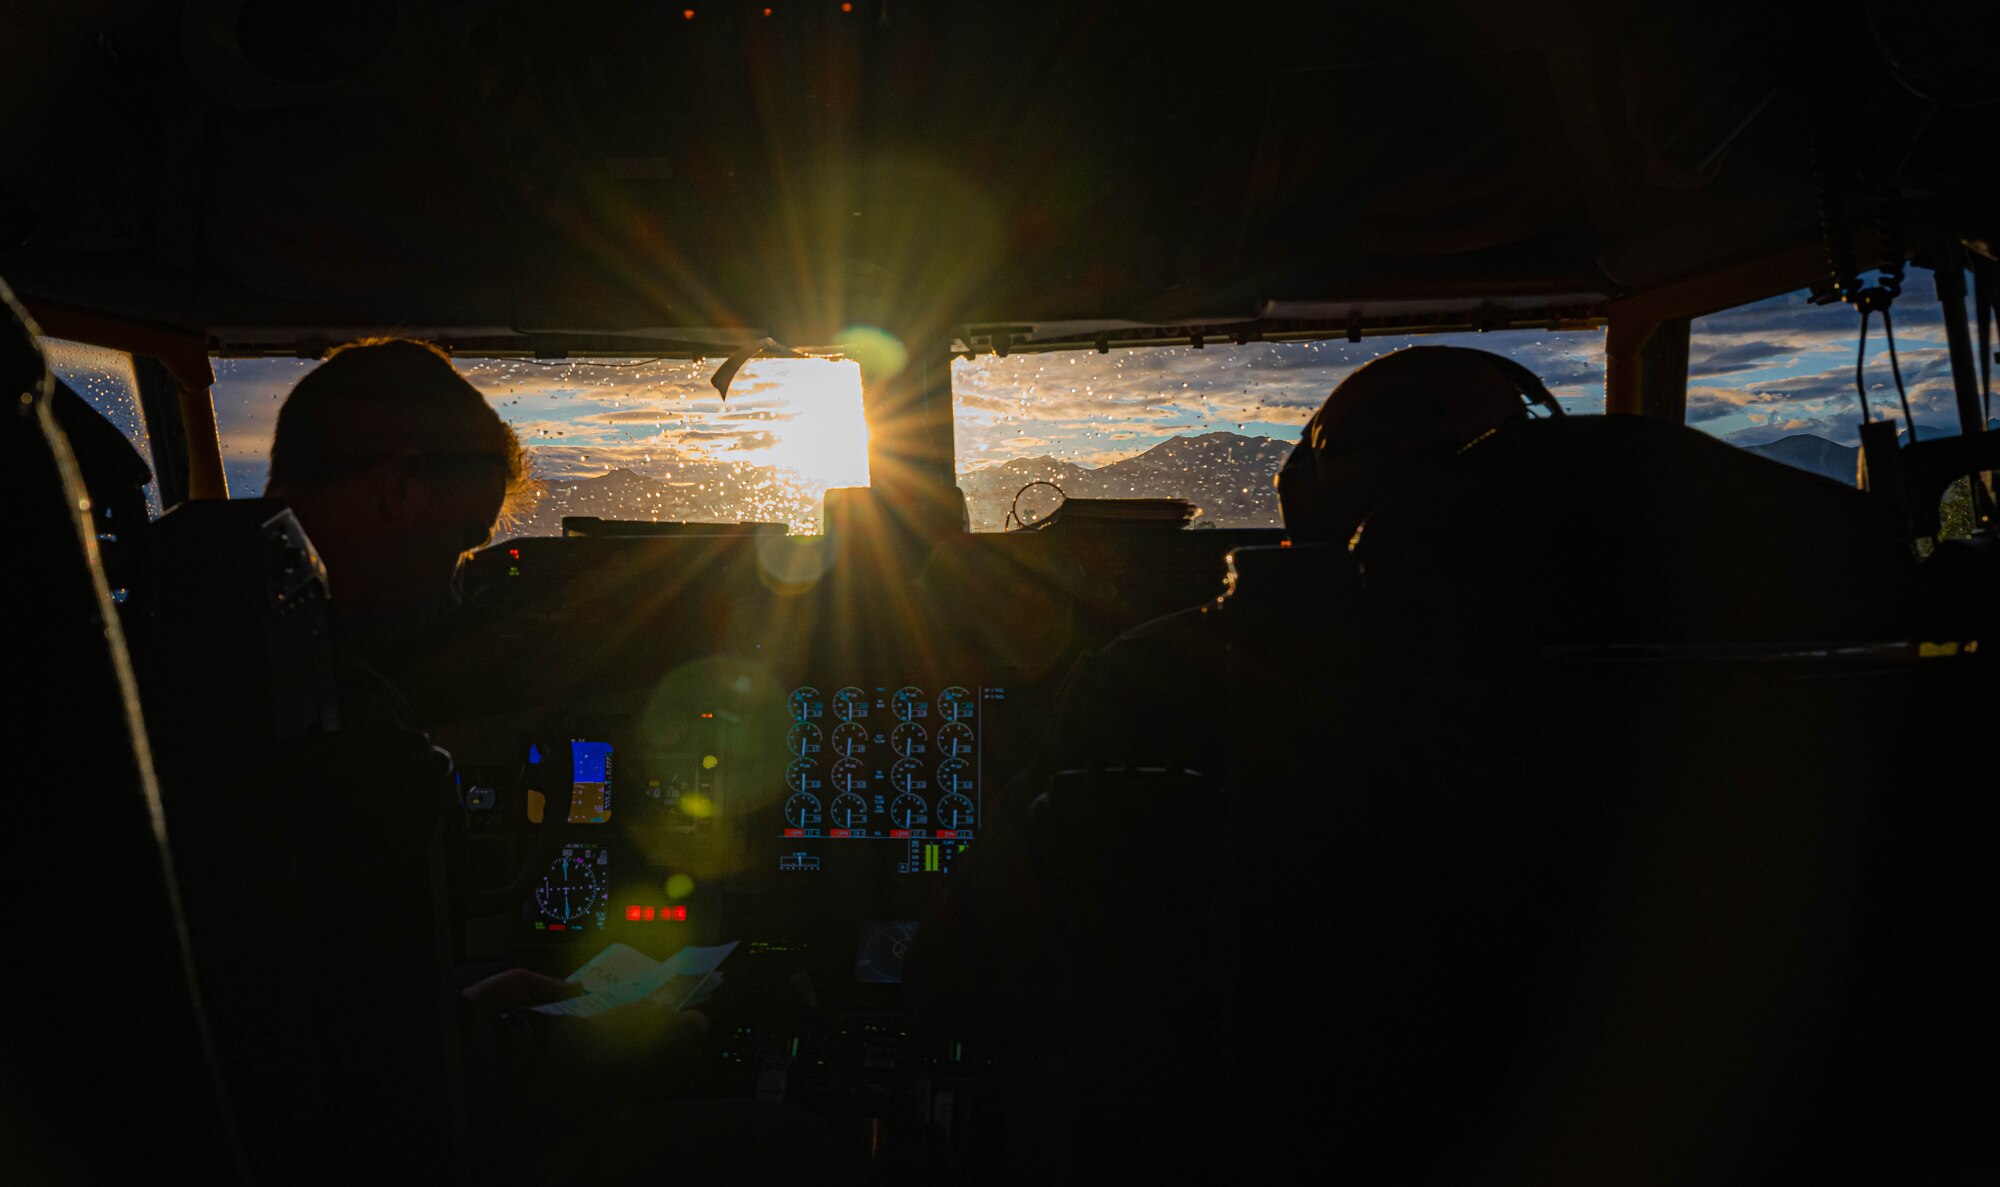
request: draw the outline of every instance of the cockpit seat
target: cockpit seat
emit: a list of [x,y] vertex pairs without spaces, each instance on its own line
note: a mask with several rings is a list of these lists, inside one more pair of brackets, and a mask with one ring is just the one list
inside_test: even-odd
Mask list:
[[1058,1158],[1078,1182],[1128,1174],[1141,1179],[1224,1175],[1232,1149],[1226,1132],[1215,1124],[1228,1079],[1226,1021],[1212,985],[1226,982],[1233,936],[1231,892],[1223,872],[1229,816],[1228,796],[1207,774],[1174,766],[1132,766],[1057,771],[1031,806],[1030,819],[1040,883],[1053,927],[1050,956],[1042,965],[1057,1009],[1053,1049],[1076,1056],[1052,1091],[1062,1095],[1062,1112],[1089,1119],[1089,1131],[1076,1133]]
[[152,589],[134,625],[148,710],[157,727],[167,830],[181,853],[190,932],[216,1022],[217,1047],[237,1098],[247,1156],[259,1178],[290,1182],[449,1181],[464,1165],[457,1101],[455,994],[451,992],[437,784],[448,781],[449,764],[416,733],[342,731],[335,650],[323,572],[295,516],[276,500],[195,500],[177,506],[153,526],[148,552]]
[[1238,1074],[1280,1105],[1236,1114],[1249,1146],[1310,1134],[1362,1179],[1458,1177],[1471,1181],[1862,1181],[1990,1166],[1993,1142],[1965,1118],[1993,1096],[1969,1069],[2000,1050],[1979,999],[2000,986],[1970,922],[2000,885],[1963,838],[1995,815],[1973,782],[1979,716],[1996,712],[1990,658],[1918,648],[1918,572],[1897,517],[1857,492],[1750,458],[1678,427],[1612,417],[1528,424],[1481,441],[1426,490],[1371,517],[1350,549],[1239,549],[1236,585],[1222,612],[1230,640],[1228,782],[1242,821],[1229,865],[1240,896],[1247,963],[1236,1008]]
[[164,1165],[197,1182],[243,1182],[243,1167],[210,1054],[206,1024],[194,987],[168,844],[159,827],[160,801],[119,624],[93,547],[98,531],[82,514],[86,490],[52,404],[52,385],[27,316],[0,284],[0,389],[6,393],[3,470],[15,568],[4,585],[17,693],[6,716],[6,748],[19,765],[0,838],[10,897],[21,923],[9,1022],[0,1044],[0,1140],[10,1181],[135,1183],[156,1178]]
[[1694,429],[1639,416],[1572,416],[1511,426],[1469,446],[1434,482],[1368,517],[1351,549],[1373,603],[1429,637],[1486,651],[1509,644],[1737,644],[1816,643],[1910,638],[1917,571],[1896,509],[1859,491],[1730,446]]

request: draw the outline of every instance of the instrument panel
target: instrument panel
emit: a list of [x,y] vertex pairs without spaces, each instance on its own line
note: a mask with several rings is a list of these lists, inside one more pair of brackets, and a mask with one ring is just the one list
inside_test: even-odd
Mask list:
[[648,695],[597,699],[538,711],[530,720],[480,722],[472,739],[453,739],[477,869],[473,883],[504,896],[513,940],[540,943],[597,939],[656,945],[696,942],[802,915],[792,901],[845,902],[880,919],[919,915],[937,883],[981,834],[988,800],[1019,760],[1000,747],[1009,736],[1030,740],[1036,731],[1007,729],[1008,714],[1024,708],[1003,683],[967,675],[955,679],[782,679],[760,664],[721,666],[695,680],[665,681]]
[[887,851],[898,875],[944,874],[979,833],[985,767],[984,733],[1008,699],[1004,686],[947,684],[934,690],[916,684],[842,684],[829,692],[814,684],[795,685],[786,697],[790,719],[782,740],[789,759],[784,773],[786,792],[776,869],[787,874],[814,874],[824,869],[829,846],[869,845]]

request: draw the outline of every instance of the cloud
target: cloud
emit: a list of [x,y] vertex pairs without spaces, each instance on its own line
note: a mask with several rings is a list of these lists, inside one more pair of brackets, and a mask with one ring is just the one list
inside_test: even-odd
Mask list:
[[1693,379],[1761,369],[1774,363],[1798,357],[1795,344],[1758,338],[1691,336],[1689,367],[1689,376]]

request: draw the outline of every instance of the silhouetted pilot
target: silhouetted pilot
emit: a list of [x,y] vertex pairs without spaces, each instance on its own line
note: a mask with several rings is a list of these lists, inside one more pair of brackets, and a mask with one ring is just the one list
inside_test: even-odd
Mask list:
[[[1420,486],[1463,449],[1506,424],[1528,418],[1529,402],[1554,405],[1538,378],[1516,362],[1485,351],[1447,346],[1414,346],[1374,360],[1347,376],[1302,428],[1300,440],[1275,480],[1287,537],[1296,544],[1345,544],[1372,512]],[[1136,765],[1180,767],[1220,778],[1225,740],[1221,706],[1225,676],[1220,625],[1214,605],[1204,605],[1137,626],[1079,665],[1062,697],[1051,769]]]
[[[421,1165],[402,1161],[399,1143],[420,1158],[446,1146],[447,1131],[436,1117],[439,1064],[408,1053],[440,1051],[442,996],[451,992],[428,918],[441,907],[435,881],[462,815],[450,777],[451,759],[417,730],[408,705],[387,675],[451,598],[455,573],[466,554],[484,544],[523,477],[523,453],[512,430],[436,346],[408,340],[371,340],[339,348],[294,387],[278,416],[267,493],[289,503],[325,564],[333,622],[343,729],[313,761],[337,771],[338,790],[313,837],[301,839],[301,857],[326,908],[315,922],[344,965],[362,973],[346,1009],[317,1023],[329,1036],[320,1046],[332,1097],[357,1105],[356,1116],[336,1118],[336,1139],[356,1143],[343,1168],[415,1173]],[[608,1029],[570,1019],[547,1020],[559,1042],[477,1020],[576,995],[581,987],[517,967],[467,988],[468,1058],[481,1068],[470,1087],[490,1093],[508,1076],[520,1080],[505,1091],[531,1094],[535,1080],[615,1074],[629,1061],[610,1047],[651,1055],[655,1066],[675,1062],[699,1041],[706,1020],[644,1005]]]
[[523,478],[522,450],[512,430],[435,346],[409,340],[370,340],[339,348],[297,383],[280,410],[271,449],[266,493],[289,504],[326,566],[343,681],[343,718],[349,728],[407,721],[408,707],[376,669],[394,669],[397,659],[447,602],[461,558],[490,540],[492,528]]
[[[957,1001],[980,1017],[1019,1017],[1010,1000],[1023,953],[1032,952],[1046,918],[1027,837],[1029,804],[1056,770],[1145,766],[1194,771],[1222,782],[1227,749],[1225,635],[1219,606],[1210,603],[1142,624],[1078,663],[1059,699],[1052,739],[1036,769],[1013,784],[993,811],[987,832],[962,860],[913,952],[913,976],[943,1006]],[[1528,419],[1531,403],[1559,412],[1541,381],[1519,363],[1481,350],[1419,345],[1374,360],[1344,378],[1310,420],[1276,481],[1287,536],[1301,545],[1346,543],[1370,513],[1421,485],[1467,446],[1512,422]]]

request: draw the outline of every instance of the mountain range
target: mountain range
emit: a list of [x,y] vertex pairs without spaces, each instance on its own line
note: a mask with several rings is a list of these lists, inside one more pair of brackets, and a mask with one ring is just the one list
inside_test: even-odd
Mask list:
[[[1202,509],[1196,524],[1223,527],[1280,527],[1273,479],[1293,447],[1291,441],[1219,431],[1194,436],[1175,436],[1135,455],[1092,468],[1046,456],[1017,458],[959,476],[974,531],[1003,531],[1016,492],[1035,481],[1054,482],[1070,498],[1184,498]],[[1037,501],[1036,508],[1046,513],[1049,501]]]
[[1746,446],[1745,450],[1828,478],[1849,486],[1856,485],[1859,447],[1842,445],[1814,434],[1796,434],[1762,444]]

